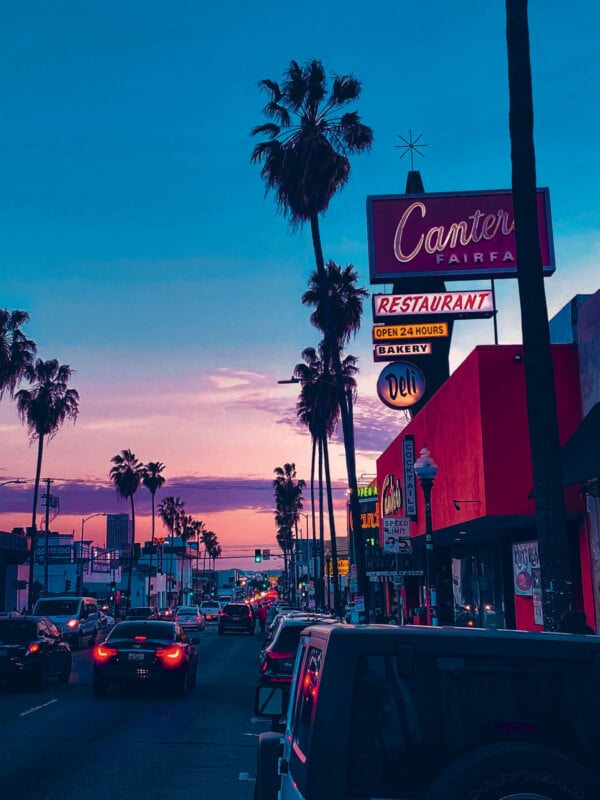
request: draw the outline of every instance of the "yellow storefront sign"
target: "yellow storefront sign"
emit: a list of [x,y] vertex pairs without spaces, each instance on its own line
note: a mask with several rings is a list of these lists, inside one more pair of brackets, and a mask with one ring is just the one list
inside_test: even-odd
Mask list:
[[373,343],[380,344],[383,342],[393,342],[398,340],[409,339],[447,337],[449,333],[447,322],[438,322],[434,323],[425,323],[394,325],[374,325],[372,329]]

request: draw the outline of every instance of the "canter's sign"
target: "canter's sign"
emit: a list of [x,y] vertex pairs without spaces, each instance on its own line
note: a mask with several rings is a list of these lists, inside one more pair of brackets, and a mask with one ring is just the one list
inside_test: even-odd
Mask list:
[[491,316],[494,312],[493,292],[489,290],[475,291],[445,292],[395,295],[377,294],[373,295],[373,314],[375,320],[383,320],[390,317],[426,315],[448,315],[453,317],[472,316]]
[[447,322],[439,322],[437,323],[409,324],[401,325],[375,325],[372,329],[372,340],[374,344],[399,341],[406,339],[448,337],[449,333]]
[[[373,196],[367,197],[367,218],[369,245],[370,283],[387,283],[400,278],[435,276],[450,280],[460,280],[466,277],[481,278],[515,278],[517,273],[517,261],[512,193],[509,189],[494,191]],[[552,274],[555,268],[549,195],[548,188],[539,188],[537,192],[538,233],[544,275]]]
[[391,361],[397,358],[402,358],[408,355],[429,355],[432,351],[432,347],[430,342],[412,342],[408,343],[389,343],[376,345],[373,354],[375,362],[386,361]]

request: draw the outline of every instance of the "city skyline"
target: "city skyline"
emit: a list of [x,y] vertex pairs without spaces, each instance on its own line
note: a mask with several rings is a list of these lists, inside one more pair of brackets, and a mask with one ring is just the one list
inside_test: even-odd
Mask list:
[[[38,343],[38,357],[57,359],[75,369],[71,384],[81,395],[77,424],[66,424],[46,447],[42,472],[61,502],[52,530],[79,533],[82,517],[128,511],[108,479],[112,456],[128,447],[142,462],[163,461],[166,483],[156,497],[181,496],[188,512],[216,533],[226,554],[275,545],[273,469],[294,461],[300,478],[310,479],[310,438],[296,421],[297,386],[276,383],[289,378],[305,347],[316,346],[320,338],[300,300],[314,266],[309,228],[292,231],[264,190],[258,166],[250,164],[253,126],[264,122],[261,78],[280,79],[291,60],[321,59],[328,75],[353,73],[363,84],[356,108],[376,137],[370,152],[351,159],[351,178],[321,220],[325,257],[357,268],[360,284],[372,292],[390,289],[369,286],[365,204],[368,195],[403,194],[410,161],[402,146],[412,131],[426,157],[411,153],[428,193],[510,188],[511,175],[504,3],[382,3],[368,12],[353,0],[340,11],[308,2],[300,20],[285,2],[263,14],[237,0],[223,8],[198,9],[192,1],[168,10],[160,2],[147,2],[142,16],[127,4],[86,5],[69,1],[58,12],[41,2],[7,11],[2,38],[0,84],[6,119],[0,133],[0,220],[1,308],[28,310],[32,318],[23,330]],[[569,16],[558,3],[529,3],[538,186],[549,187],[557,270],[545,283],[550,318],[576,294],[598,290],[600,155],[587,141],[598,122],[599,69],[596,4],[586,0]],[[375,459],[400,431],[405,415],[385,408],[374,390],[382,365],[372,361],[370,300],[365,303],[362,328],[346,352],[357,356],[360,371],[355,415],[358,473],[366,481],[375,471]],[[0,483],[17,478],[29,483],[0,486],[0,529],[30,525],[35,453],[11,399],[0,401]],[[496,281],[499,343],[520,342],[520,315],[516,280]],[[494,343],[491,320],[457,322],[450,354],[453,371],[476,345]],[[345,535],[345,468],[338,430],[331,452],[339,535]],[[150,493],[141,487],[136,496],[136,540],[150,538]],[[85,523],[86,536],[101,537],[105,521],[99,516]],[[470,281],[449,288],[486,286]],[[311,511],[307,485],[303,512]]]

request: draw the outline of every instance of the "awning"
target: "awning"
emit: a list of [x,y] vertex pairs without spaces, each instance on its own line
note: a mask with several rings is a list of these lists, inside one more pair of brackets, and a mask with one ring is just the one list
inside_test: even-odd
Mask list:
[[561,457],[563,473],[563,483],[565,487],[583,483],[600,477],[600,402],[597,402],[589,411],[573,434],[563,447],[561,451]]

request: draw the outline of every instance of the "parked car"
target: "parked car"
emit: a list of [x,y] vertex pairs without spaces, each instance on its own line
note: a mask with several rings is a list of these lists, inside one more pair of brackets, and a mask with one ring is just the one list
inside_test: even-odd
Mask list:
[[96,640],[100,624],[98,607],[96,598],[81,596],[61,596],[59,597],[44,597],[37,600],[32,612],[32,616],[45,616],[52,620],[67,641],[73,646],[82,647],[86,644],[92,645]]
[[49,618],[37,616],[24,616],[20,617],[0,617],[0,682],[18,682],[42,691],[50,678],[57,678],[60,683],[68,683],[71,672],[72,660],[71,650],[55,624]]
[[179,623],[181,627],[187,630],[189,629],[203,631],[205,627],[205,618],[199,607],[197,606],[181,606],[173,618],[174,621]]
[[218,626],[218,634],[224,634],[231,631],[236,632],[244,632],[251,635],[255,632],[255,619],[250,606],[242,602],[232,602],[225,605],[220,612]]
[[316,615],[312,616],[301,616],[282,618],[269,641],[261,652],[258,686],[263,687],[277,686],[283,690],[283,703],[286,707],[292,679],[294,665],[302,631],[309,625],[318,624],[340,624],[334,619],[329,617]]
[[158,609],[158,618],[162,620],[168,620],[166,621],[172,620],[174,611],[171,607],[162,607]]
[[218,622],[221,606],[218,601],[208,600],[200,602],[200,610],[205,618],[206,622]]
[[518,800],[597,800],[600,796],[600,771],[597,752],[600,705],[600,637],[569,634],[529,633],[520,631],[388,625],[356,626],[344,624],[311,626],[302,632],[287,709],[282,687],[260,687],[256,692],[255,715],[274,718],[285,712],[284,731],[259,734],[255,800],[347,800],[351,798],[400,797],[418,800]]
[[194,644],[200,641],[189,637],[180,625],[174,622],[155,620],[120,621],[111,631],[105,641],[94,647],[93,666],[93,691],[98,697],[106,694],[110,687],[137,686],[152,685],[171,689],[179,696],[183,696],[196,685],[198,657]]
[[148,606],[143,607],[131,607],[126,614],[125,620],[149,620],[158,619],[158,614],[156,608]]

